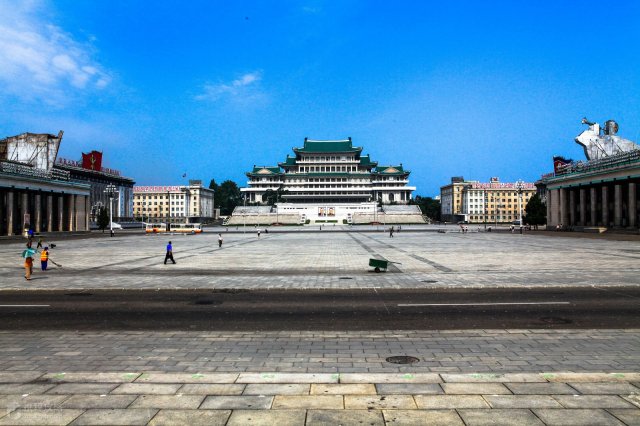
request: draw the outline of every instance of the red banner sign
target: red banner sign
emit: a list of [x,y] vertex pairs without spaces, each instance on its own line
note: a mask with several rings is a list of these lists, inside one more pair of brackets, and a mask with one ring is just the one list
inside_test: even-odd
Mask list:
[[93,170],[97,171],[101,171],[102,167],[101,165],[102,161],[102,153],[94,150],[87,154],[82,153],[82,167],[85,169]]

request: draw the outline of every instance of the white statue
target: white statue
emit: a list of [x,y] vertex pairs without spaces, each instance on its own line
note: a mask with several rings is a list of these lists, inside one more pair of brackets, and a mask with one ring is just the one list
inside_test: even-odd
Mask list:
[[589,125],[589,128],[576,137],[575,141],[583,147],[587,160],[595,160],[604,158],[621,153],[640,149],[640,146],[629,140],[616,136],[618,129],[618,124],[612,120],[605,121],[604,130],[603,132],[598,124],[591,122],[584,118],[581,123]]

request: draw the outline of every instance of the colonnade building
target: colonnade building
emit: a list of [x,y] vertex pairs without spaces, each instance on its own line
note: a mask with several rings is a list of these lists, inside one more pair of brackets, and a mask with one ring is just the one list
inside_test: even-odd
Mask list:
[[580,164],[574,163],[560,172],[556,172],[545,175],[536,184],[545,195],[547,211],[547,229],[568,229],[603,232],[608,229],[625,228],[637,230],[640,222],[639,190],[640,178],[640,149],[631,152],[623,153],[604,159],[590,161]]
[[26,133],[0,140],[0,235],[20,235],[30,228],[37,232],[76,231],[89,231],[89,206],[90,184],[71,181],[70,172],[53,168],[62,136],[61,131],[58,135]]
[[606,124],[603,132],[598,125],[583,119],[583,123],[589,125],[589,129],[576,138],[576,142],[584,146],[587,161],[571,161],[555,168],[554,172],[544,175],[536,184],[546,200],[548,229],[569,229],[599,232],[614,229],[627,229],[637,233],[640,222],[639,186],[640,182],[640,147],[633,142],[614,136],[618,129],[617,124],[610,119]]

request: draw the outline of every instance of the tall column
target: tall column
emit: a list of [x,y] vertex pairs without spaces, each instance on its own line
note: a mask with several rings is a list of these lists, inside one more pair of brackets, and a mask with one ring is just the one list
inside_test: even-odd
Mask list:
[[86,196],[84,197],[85,209],[85,219],[86,231],[90,231],[90,196]]
[[14,218],[15,220],[14,213],[15,208],[14,205],[14,191],[10,189],[7,194],[7,204],[6,208],[7,220],[7,235],[10,236],[14,235]]
[[58,231],[64,231],[64,195],[59,195],[58,198],[58,216],[57,227]]
[[84,216],[84,199],[83,201],[84,196],[74,196],[74,206],[75,212],[74,225],[75,231],[79,231],[84,230],[84,222],[83,224]]
[[610,223],[609,218],[609,205],[608,188],[606,185],[602,187],[602,218],[603,226],[608,227],[609,227]]
[[53,232],[54,228],[54,222],[53,201],[53,196],[49,194],[48,196],[47,194],[47,208],[46,206],[47,214],[47,232]]
[[569,192],[569,222],[571,226],[577,225],[576,224],[577,220],[576,219],[576,208],[575,191],[570,189]]
[[618,227],[622,226],[622,188],[621,184],[616,184],[614,187],[614,226]]
[[546,203],[547,225],[551,225],[552,223],[552,190],[546,189]]
[[35,215],[35,232],[41,232],[42,223],[41,200],[41,196],[38,192],[35,196],[35,207],[34,211]]
[[568,189],[564,188],[559,189],[560,195],[560,222],[563,226],[567,226],[569,223],[569,212],[567,196],[567,190]]
[[592,226],[596,226],[597,224],[597,192],[595,187],[591,187],[590,190],[590,205],[591,209],[590,214],[590,225]]
[[585,226],[587,225],[586,218],[586,189],[584,188],[580,188],[579,192],[579,196],[580,214],[579,212],[580,224],[581,226]]
[[636,227],[637,223],[636,219],[637,217],[637,204],[636,187],[636,183],[632,182],[628,182],[628,227]]
[[20,232],[21,232],[21,235],[27,227],[31,228],[31,224],[27,225],[26,218],[26,216],[29,212],[28,205],[29,199],[29,195],[27,192],[23,192],[22,195],[21,210],[21,214],[20,223],[22,224]]
[[76,196],[72,194],[68,195],[69,213],[68,219],[69,219],[68,225],[69,231],[75,231],[76,210],[75,201]]

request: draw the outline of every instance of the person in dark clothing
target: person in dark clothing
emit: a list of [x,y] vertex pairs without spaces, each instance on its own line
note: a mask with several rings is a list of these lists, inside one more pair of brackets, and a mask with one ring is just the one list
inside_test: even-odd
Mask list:
[[218,240],[219,248],[223,247],[222,246],[223,240],[223,236],[222,238],[221,233],[217,234],[219,235]]
[[167,262],[167,260],[170,260],[174,263],[172,264],[176,264],[176,263],[173,257],[172,248],[172,244],[170,240],[166,247],[166,253],[164,261],[164,264],[168,263]]

